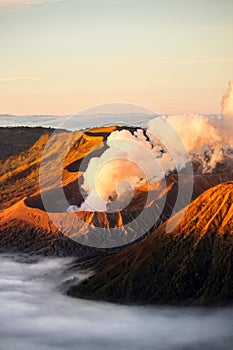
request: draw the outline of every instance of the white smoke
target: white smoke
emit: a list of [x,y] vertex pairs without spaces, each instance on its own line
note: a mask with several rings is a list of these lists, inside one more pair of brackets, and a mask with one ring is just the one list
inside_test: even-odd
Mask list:
[[222,102],[222,111],[223,115],[228,116],[229,116],[233,117],[233,81],[230,81],[228,85],[229,85],[227,90],[225,94],[223,95]]
[[165,117],[158,117],[148,122],[147,131],[139,129],[132,134],[129,130],[114,131],[109,136],[107,140],[108,149],[99,157],[92,158],[84,175],[84,181],[83,188],[87,196],[85,201],[79,210],[102,211],[112,211],[123,209],[131,200],[134,194],[135,189],[140,186],[151,181],[158,181],[165,177],[166,174],[175,170],[180,171],[191,160],[197,160],[201,163],[203,172],[209,172],[213,171],[218,163],[222,162],[227,148],[233,148],[233,142],[232,134],[233,126],[233,83],[229,82],[229,87],[222,100],[222,117],[220,121],[207,116],[194,114],[177,115]]
[[222,113],[224,116],[223,130],[224,138],[224,143],[227,143],[232,149],[233,147],[233,138],[232,134],[233,130],[233,81],[230,81],[226,92],[223,96],[222,101],[221,107],[222,105]]
[[139,187],[148,182],[153,178],[160,179],[165,175],[160,162],[162,153],[161,146],[152,142],[144,133],[142,129],[138,129],[133,135],[130,131],[124,129],[120,131],[115,131],[110,134],[107,140],[108,149],[99,157],[95,157],[90,160],[88,167],[84,175],[84,182],[83,189],[88,195],[80,210],[89,210],[112,211],[123,209],[131,200],[133,196],[135,188]]
[[217,163],[221,162],[223,158],[223,147],[224,143],[223,136],[220,131],[217,127],[213,125],[213,121],[209,117],[201,115],[197,115],[193,114],[189,115],[185,114],[186,115],[171,116],[166,119],[175,129],[177,133],[182,140],[188,153],[192,159],[197,159],[202,162],[203,172],[211,172],[215,168]]
[[[211,172],[215,168],[217,164],[223,161],[226,148],[233,148],[233,138],[232,134],[233,128],[233,82],[229,82],[229,87],[222,99],[222,119],[218,119],[203,115],[192,114],[176,115],[167,117],[166,119],[169,124],[174,127],[177,133],[182,140],[186,148],[187,152],[193,160],[199,160],[202,164],[203,172]],[[149,128],[153,130],[158,123],[157,118],[149,122]]]

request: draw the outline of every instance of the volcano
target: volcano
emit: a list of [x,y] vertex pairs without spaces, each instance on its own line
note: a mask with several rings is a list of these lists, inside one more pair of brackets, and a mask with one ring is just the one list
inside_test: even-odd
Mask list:
[[[112,126],[84,131],[69,132],[64,130],[59,130],[51,136],[53,130],[40,128],[35,130],[17,128],[0,130],[5,135],[1,140],[4,151],[1,156],[0,187],[1,191],[0,204],[0,252],[7,252],[37,254],[57,256],[74,256],[83,260],[85,266],[92,266],[95,271],[94,275],[80,285],[71,288],[69,294],[73,296],[129,303],[176,303],[199,304],[225,303],[233,301],[233,264],[232,205],[233,179],[231,153],[227,157],[226,162],[218,166],[217,170],[210,174],[203,174],[197,166],[193,177],[183,171],[179,175],[175,172],[166,175],[164,181],[150,182],[136,186],[131,202],[122,210],[112,212],[80,210],[71,213],[67,212],[67,205],[80,207],[85,200],[85,194],[80,190],[84,174],[92,157],[100,157],[107,148],[106,140],[113,131],[124,128]],[[46,155],[49,162],[48,170],[45,174],[43,192],[39,185],[39,172],[42,156],[47,143],[52,136],[53,146]],[[7,131],[19,146],[10,148],[6,136]],[[193,182],[191,204],[185,208],[187,201],[185,197]],[[177,204],[177,199],[180,183],[183,187],[183,195]],[[113,243],[110,249],[103,249],[107,242],[117,242],[116,248]],[[75,231],[69,232],[75,219],[79,220]],[[45,209],[43,198],[48,199],[50,207]],[[59,182],[59,169],[62,163],[62,178]],[[71,144],[70,151],[66,153],[66,146]],[[139,217],[143,210],[142,220],[133,220]],[[135,128],[126,129],[134,134]],[[66,199],[60,196],[62,190]],[[8,144],[8,148],[4,148],[4,142]],[[122,246],[118,246],[120,236]],[[20,136],[24,136],[23,143]],[[147,224],[152,220],[152,225]]]
[[[135,128],[110,126],[112,127],[96,128],[83,132],[79,131],[71,132],[60,130],[50,137],[53,130],[38,128],[31,132],[30,128],[2,128],[0,132],[5,136],[1,140],[2,146],[5,151],[1,161],[0,184],[1,193],[0,202],[0,251],[4,252],[8,251],[52,255],[71,255],[80,256],[97,254],[111,239],[112,247],[119,246],[119,236],[122,246],[139,239],[151,233],[171,216],[176,202],[180,178],[184,187],[188,189],[192,180],[188,175],[184,174],[179,177],[174,172],[165,177],[165,186],[161,182],[151,183],[140,186],[135,190],[133,199],[124,210],[112,213],[104,212],[79,210],[74,214],[67,213],[67,203],[80,207],[84,200],[83,193],[79,190],[83,175],[91,158],[100,156],[106,149],[105,141],[112,131],[126,129],[133,133]],[[222,172],[215,174],[198,174],[194,176],[193,200],[207,189],[220,183],[233,180],[233,174],[222,167]],[[39,186],[39,169],[42,155],[49,137],[53,138],[53,147],[47,156],[50,161],[50,166],[45,178],[45,186],[42,194]],[[62,167],[62,183],[58,182],[58,169],[60,161],[65,151],[65,146],[72,141],[72,146],[65,155]],[[70,234],[69,230],[72,226],[73,214],[79,219],[76,231]],[[51,205],[49,216],[43,205],[42,195],[50,201]],[[182,210],[186,204],[185,192],[183,197],[176,207],[176,211]],[[18,146],[10,148],[6,137],[7,131]],[[140,214],[143,209],[143,216],[140,220],[134,221]],[[67,236],[63,234],[59,227],[66,228]],[[60,195],[63,190],[65,194],[65,200],[61,200]],[[51,219],[51,214],[58,224],[56,227]],[[9,146],[4,149],[4,141]],[[152,200],[147,202],[148,194]],[[100,228],[102,235],[97,233]],[[23,141],[19,140],[23,134]]]
[[[206,191],[190,204],[183,218],[182,211],[178,213],[141,241],[98,262],[95,267],[97,273],[77,287],[72,287],[69,295],[123,303],[187,304],[200,305],[232,303],[233,296],[233,182],[228,182],[214,187]],[[175,228],[170,232],[166,231],[168,225]]]

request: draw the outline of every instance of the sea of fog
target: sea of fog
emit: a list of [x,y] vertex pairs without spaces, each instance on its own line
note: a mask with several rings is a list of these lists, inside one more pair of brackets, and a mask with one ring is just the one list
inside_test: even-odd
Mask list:
[[[147,127],[148,121],[160,115],[160,114],[153,113],[155,114],[139,112],[138,113],[134,112],[135,113],[113,113],[91,114],[90,113],[73,115],[67,116],[43,115],[30,115],[20,116],[4,114],[0,114],[0,127],[9,127],[22,126],[35,127],[39,126],[57,128],[70,130],[74,130],[90,128],[102,126],[117,125],[141,127]],[[210,114],[212,115],[204,115],[217,123],[221,120],[220,115]]]
[[83,129],[97,127],[101,126],[118,125],[128,125],[137,127],[146,127],[149,120],[154,118],[158,114],[133,113],[121,114],[92,114],[80,115],[82,114],[68,116],[64,116],[30,115],[26,116],[4,115],[0,115],[0,127],[9,127],[22,126],[35,127],[39,126],[57,128],[71,130]]
[[35,258],[24,256],[18,256],[0,255],[0,350],[57,350],[61,349],[68,350],[135,350],[139,349],[164,350],[207,350],[226,349],[233,350],[233,309],[228,308],[222,309],[194,309],[188,308],[123,306],[105,303],[74,299],[63,294],[61,285],[68,278],[75,277],[79,280],[86,277],[80,272],[66,272],[72,264],[72,259]]

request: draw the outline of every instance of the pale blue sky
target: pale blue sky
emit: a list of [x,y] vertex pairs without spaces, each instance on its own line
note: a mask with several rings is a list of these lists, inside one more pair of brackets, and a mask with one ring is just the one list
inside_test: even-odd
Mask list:
[[44,113],[69,114],[92,105],[117,101],[135,103],[166,113],[198,112],[203,113],[219,112],[219,102],[228,80],[233,79],[233,0],[227,0],[133,0],[87,0],[43,1],[0,0],[0,113],[15,113],[19,114]]

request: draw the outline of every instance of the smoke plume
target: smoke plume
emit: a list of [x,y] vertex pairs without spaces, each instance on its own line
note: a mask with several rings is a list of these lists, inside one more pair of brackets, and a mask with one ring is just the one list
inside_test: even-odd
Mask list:
[[132,133],[128,130],[115,131],[111,133],[107,140],[107,150],[99,157],[92,158],[84,175],[84,181],[83,188],[87,196],[85,201],[79,210],[85,210],[112,211],[123,209],[131,200],[134,194],[135,189],[140,186],[151,181],[158,181],[164,178],[165,175],[175,170],[180,171],[190,160],[197,161],[202,165],[202,172],[212,172],[215,168],[217,164],[222,162],[227,151],[233,147],[233,140],[232,136],[233,124],[233,82],[229,82],[229,87],[222,99],[222,117],[213,117],[202,115],[193,114],[177,115],[165,117],[158,117],[149,121],[147,130],[139,129]]
[[224,117],[223,130],[224,139],[224,143],[228,143],[229,147],[233,148],[233,138],[232,134],[233,128],[233,81],[230,81],[226,92],[223,96],[222,101],[221,107],[222,105],[222,113]]
[[229,84],[229,86],[225,94],[223,95],[222,102],[221,107],[222,105],[222,114],[226,116],[230,116],[233,117],[233,81],[230,81]]
[[95,157],[90,160],[88,167],[84,175],[84,182],[83,189],[88,195],[80,210],[91,210],[112,211],[123,209],[132,199],[135,188],[139,187],[148,182],[152,178],[162,179],[164,173],[159,162],[164,151],[159,144],[154,144],[147,136],[142,129],[138,129],[133,135],[130,131],[124,129],[120,131],[115,131],[111,133],[107,140],[108,149],[99,157]]
[[210,117],[205,116],[201,115],[190,115],[174,116],[168,117],[168,122],[176,129],[177,133],[184,143],[185,146],[188,153],[193,160],[198,160],[202,164],[203,172],[211,172],[215,168],[217,163],[221,162],[223,159],[223,147],[224,143],[223,136],[217,126],[213,122]]

